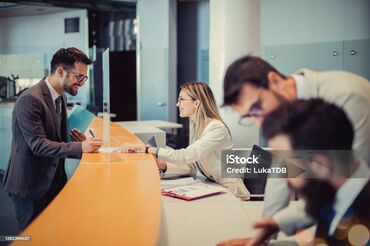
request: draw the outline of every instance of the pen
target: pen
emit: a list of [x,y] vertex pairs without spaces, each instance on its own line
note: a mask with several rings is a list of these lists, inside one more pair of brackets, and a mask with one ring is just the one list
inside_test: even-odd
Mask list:
[[93,129],[89,129],[89,132],[93,138],[95,138],[94,134],[92,130]]

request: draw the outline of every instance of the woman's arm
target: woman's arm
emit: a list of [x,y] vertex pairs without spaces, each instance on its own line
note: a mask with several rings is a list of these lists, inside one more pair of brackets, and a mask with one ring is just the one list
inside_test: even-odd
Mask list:
[[230,141],[227,129],[222,123],[210,123],[206,128],[204,133],[202,137],[190,145],[186,148],[174,150],[175,149],[166,149],[162,148],[158,149],[153,147],[148,148],[149,153],[158,154],[158,158],[167,162],[171,162],[177,164],[182,164],[191,163],[199,160],[204,156],[226,144]]
[[171,163],[167,162],[166,165],[167,167],[166,171],[162,174],[163,176],[161,177],[172,177],[176,176],[185,175],[191,176],[195,175],[196,171],[196,167],[194,163],[188,163],[184,165],[178,165]]
[[227,128],[220,122],[213,123],[211,122],[205,129],[202,137],[190,145],[186,148],[178,149],[177,150],[168,148],[158,148],[150,146],[148,147],[142,144],[127,144],[122,147],[121,152],[131,152],[146,151],[154,155],[159,159],[167,162],[171,162],[177,164],[183,164],[192,163],[200,159],[204,156],[230,142],[230,137],[228,133]]

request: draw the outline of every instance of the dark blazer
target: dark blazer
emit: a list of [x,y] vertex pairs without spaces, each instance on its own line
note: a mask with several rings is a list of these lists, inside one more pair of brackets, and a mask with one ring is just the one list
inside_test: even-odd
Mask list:
[[13,111],[12,120],[12,139],[11,154],[8,168],[3,181],[5,190],[18,196],[26,199],[37,200],[43,197],[48,190],[54,178],[58,165],[62,165],[64,172],[64,158],[81,158],[82,152],[81,142],[75,142],[67,143],[67,127],[66,96],[63,94],[62,115],[62,120],[61,127],[58,121],[53,100],[44,78],[38,83],[21,94],[17,100]]
[[[316,232],[315,239],[315,245],[322,243],[322,239],[324,239],[326,244],[331,245],[344,245],[348,246],[352,245],[348,236],[350,231],[353,226],[357,225],[361,225],[367,228],[367,230],[370,230],[370,180],[362,190],[350,207],[347,211],[345,215],[341,220],[336,229],[332,237],[327,234],[329,224],[325,226],[325,222],[319,223],[318,228]],[[370,245],[370,241],[368,241],[366,245]]]

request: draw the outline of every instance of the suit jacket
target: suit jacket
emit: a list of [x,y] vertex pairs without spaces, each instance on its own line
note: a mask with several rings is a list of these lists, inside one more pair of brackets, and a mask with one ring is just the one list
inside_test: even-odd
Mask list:
[[[344,245],[348,246],[353,245],[353,240],[350,244],[351,240],[349,237],[349,233],[353,226],[360,225],[365,226],[369,232],[370,228],[370,212],[369,208],[370,200],[370,180],[362,190],[345,214],[338,225],[333,235],[331,236],[328,235],[328,229],[329,225],[324,221],[319,221],[315,237],[314,245],[318,245],[324,242],[328,245]],[[357,233],[359,236],[362,233]],[[368,245],[370,241],[365,244]],[[354,236],[356,233],[353,233]]]
[[37,200],[43,197],[48,190],[54,178],[58,165],[62,165],[64,173],[64,158],[81,158],[82,152],[82,146],[80,142],[67,143],[67,127],[66,96],[63,94],[62,115],[62,120],[61,124],[58,123],[55,107],[48,87],[44,79],[37,84],[25,91],[21,95],[17,100],[13,111],[12,120],[12,142],[10,159],[8,168],[3,181],[5,190],[16,195],[26,199]]
[[233,144],[227,129],[223,123],[217,120],[213,120],[208,123],[203,132],[201,138],[192,143],[186,148],[181,149],[161,148],[158,154],[159,159],[167,162],[167,169],[164,175],[166,177],[176,175],[195,175],[197,169],[208,178],[219,183],[226,188],[228,188],[233,194],[243,196],[247,199],[249,192],[241,179],[221,178],[221,149],[231,149]]

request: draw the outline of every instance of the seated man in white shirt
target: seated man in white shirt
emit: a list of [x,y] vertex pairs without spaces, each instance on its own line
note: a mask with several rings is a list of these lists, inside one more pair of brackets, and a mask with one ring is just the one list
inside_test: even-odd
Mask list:
[[[311,176],[307,179],[288,179],[289,187],[305,200],[305,210],[318,224],[313,245],[350,245],[354,244],[366,245],[369,241],[368,231],[370,227],[370,212],[368,208],[370,200],[369,170],[367,164],[355,158],[352,151],[345,151],[351,149],[354,134],[352,125],[345,113],[335,105],[327,103],[319,99],[313,99],[306,101],[302,100],[283,106],[266,116],[262,126],[264,135],[268,140],[271,147],[275,149],[292,150],[316,150],[312,160],[330,171],[327,173],[319,172],[309,163],[304,163],[306,169],[310,171]],[[222,242],[218,245],[260,245],[279,229],[279,225],[273,218],[269,217],[258,222],[253,226],[261,230],[254,238],[246,239],[235,239]]]

